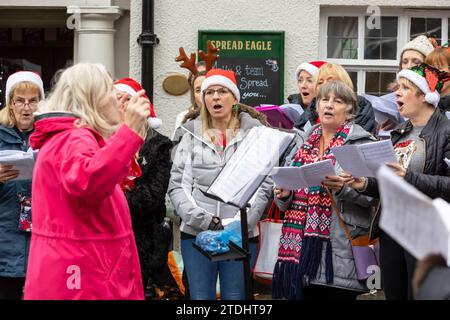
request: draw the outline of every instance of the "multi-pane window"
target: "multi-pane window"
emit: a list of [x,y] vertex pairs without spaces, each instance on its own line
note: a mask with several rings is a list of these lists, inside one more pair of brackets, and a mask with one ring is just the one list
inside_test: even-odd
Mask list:
[[397,49],[397,41],[398,17],[382,17],[381,20],[380,28],[373,28],[368,21],[371,18],[366,16],[364,44],[364,59],[396,59]]
[[379,96],[389,93],[388,88],[388,84],[392,83],[395,80],[396,74],[395,72],[381,72],[367,71],[365,74],[366,79],[365,80],[365,93],[372,95]]
[[330,17],[328,21],[328,42],[328,58],[357,59],[358,51],[358,17]]
[[420,35],[425,34],[436,39],[440,44],[442,39],[442,18],[417,18],[413,17],[411,20],[410,41],[411,40]]
[[391,8],[381,8],[380,14],[376,16],[369,13],[364,9],[358,8],[337,8],[323,8],[321,15],[320,54],[318,58],[333,63],[341,64],[345,69],[349,70],[357,92],[378,95],[389,93],[388,86],[394,79],[399,67],[398,61],[401,49],[409,41],[421,34],[425,34],[436,39],[439,45],[446,43],[450,37],[450,10],[426,10]]

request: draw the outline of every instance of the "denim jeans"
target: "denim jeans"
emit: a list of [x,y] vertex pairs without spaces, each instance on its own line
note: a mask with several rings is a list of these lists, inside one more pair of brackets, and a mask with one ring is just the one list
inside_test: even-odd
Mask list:
[[[196,249],[192,245],[196,238],[181,240],[181,248],[184,266],[188,278],[191,300],[216,300],[216,289],[217,277],[219,274],[220,284],[220,296],[221,300],[245,300],[243,265],[242,260],[236,261],[230,261],[212,262]],[[249,247],[251,255],[250,265],[251,271],[255,261],[258,248],[258,243],[249,243]]]

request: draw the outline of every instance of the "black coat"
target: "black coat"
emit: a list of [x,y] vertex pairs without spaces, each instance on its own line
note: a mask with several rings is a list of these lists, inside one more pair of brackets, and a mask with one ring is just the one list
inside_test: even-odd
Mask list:
[[442,97],[441,98],[439,102],[438,107],[441,111],[441,112],[446,113],[444,112],[450,111],[450,94],[447,95]]
[[[367,131],[375,135],[376,126],[375,115],[371,103],[365,98],[361,96],[357,96],[358,103],[358,107],[355,119],[355,124],[357,124],[364,128]],[[316,99],[313,99],[309,107],[304,111],[299,120],[293,125],[298,129],[303,131],[305,124],[309,121],[311,125],[315,125],[318,118],[318,114],[316,110]]]
[[128,201],[140,260],[142,274],[144,280],[149,279],[154,280],[164,267],[167,261],[169,248],[171,240],[171,232],[162,226],[162,223],[166,214],[165,197],[167,190],[170,177],[170,170],[172,165],[170,156],[170,152],[172,145],[170,139],[154,130],[150,129],[146,140],[139,153],[139,158],[138,162],[142,171],[142,176],[135,181],[136,188],[125,193]]
[[[437,109],[431,117],[419,137],[425,140],[425,164],[422,172],[417,172],[407,171],[404,179],[409,183],[428,196],[434,199],[439,197],[450,202],[450,169],[443,159],[450,158],[450,121]],[[397,129],[391,132],[391,137],[393,145],[397,144],[401,138],[408,134],[413,128],[411,122],[407,121]],[[374,178],[369,178],[367,188],[363,193],[370,196],[379,198],[379,192],[377,180]],[[377,214],[372,224],[372,238],[379,236],[378,225],[379,214]]]

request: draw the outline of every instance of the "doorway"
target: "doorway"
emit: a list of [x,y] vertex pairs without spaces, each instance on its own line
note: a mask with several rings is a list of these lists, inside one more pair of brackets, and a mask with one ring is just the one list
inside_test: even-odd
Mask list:
[[[45,92],[50,91],[52,79],[57,71],[72,64],[73,60],[74,46],[74,32],[65,27],[65,15],[58,19],[59,23],[55,24],[55,19],[47,20],[45,14],[40,16],[41,21],[25,19],[26,17],[30,17],[28,10],[21,10],[24,18],[18,20],[24,22],[22,27],[17,25],[17,20],[13,26],[8,27],[3,20],[0,26],[0,109],[4,107],[6,80],[13,73],[21,70],[37,72],[43,79]],[[38,13],[34,12],[34,17]]]

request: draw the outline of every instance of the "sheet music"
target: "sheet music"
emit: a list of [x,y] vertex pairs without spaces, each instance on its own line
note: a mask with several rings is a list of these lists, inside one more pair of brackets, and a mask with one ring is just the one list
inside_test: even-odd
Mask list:
[[27,180],[32,179],[34,166],[34,151],[30,149],[29,152],[26,152],[18,150],[4,150],[0,151],[0,164],[9,165],[13,165],[15,170],[19,170],[19,176],[12,180]]
[[288,190],[297,190],[301,188],[320,186],[325,177],[336,175],[331,159],[310,164],[305,165],[301,167],[275,167],[272,172],[272,176],[276,186]]
[[388,162],[397,163],[394,150],[390,140],[380,141],[357,145],[349,145],[333,148],[332,151],[336,159],[343,170],[350,173],[356,177],[375,177],[377,169]]
[[312,125],[310,121],[307,121],[304,126],[303,129],[304,132],[307,132],[311,129]]
[[389,162],[397,163],[397,159],[395,153],[391,140],[385,140],[383,141],[369,143],[358,145],[358,147],[361,152],[364,161],[370,169],[374,172],[382,165]]
[[375,114],[375,118],[378,123],[382,123],[388,119],[393,121],[396,123],[401,123],[405,121],[405,120],[399,113],[396,101],[396,97],[394,93],[390,93],[379,97],[367,94],[362,94],[362,96],[368,100],[372,105]]
[[402,179],[397,176],[392,170],[384,165],[379,171],[377,175],[380,190],[382,209],[380,220],[380,227],[416,258],[421,259],[431,253],[439,253],[444,256],[450,267],[449,252],[450,226],[450,205],[441,199],[432,200]]
[[281,155],[286,149],[295,136],[295,133],[288,133],[266,127],[261,126],[252,128],[208,190],[209,194],[219,197],[224,202],[234,204],[242,208],[248,201],[257,189],[264,178],[269,174],[272,169],[278,162]]

